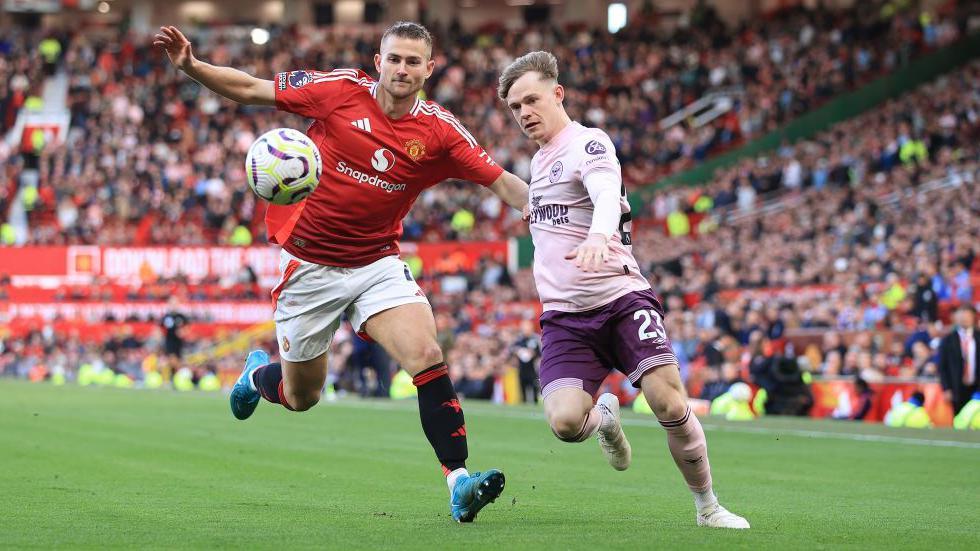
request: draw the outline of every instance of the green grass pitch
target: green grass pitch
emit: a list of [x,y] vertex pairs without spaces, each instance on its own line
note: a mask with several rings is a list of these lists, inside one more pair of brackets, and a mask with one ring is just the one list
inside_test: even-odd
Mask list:
[[891,430],[878,426],[791,419],[767,419],[741,425],[704,418],[717,493],[728,508],[749,518],[753,529],[742,532],[696,528],[692,500],[667,451],[664,434],[652,418],[625,413],[634,456],[632,468],[619,474],[607,466],[595,442],[572,445],[554,439],[537,409],[465,403],[472,470],[498,466],[508,475],[505,493],[469,526],[450,521],[446,485],[420,427],[414,402],[356,401],[325,402],[300,415],[264,403],[246,423],[232,419],[225,395],[49,386],[7,381],[0,381],[0,548],[133,548],[528,549],[841,548],[980,549],[977,521],[980,508],[980,435],[941,431]]

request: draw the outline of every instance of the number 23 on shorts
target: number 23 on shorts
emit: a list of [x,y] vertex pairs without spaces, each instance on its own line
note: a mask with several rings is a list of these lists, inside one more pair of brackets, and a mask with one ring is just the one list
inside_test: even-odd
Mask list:
[[668,338],[663,323],[663,317],[654,309],[641,309],[634,312],[633,321],[642,320],[638,330],[638,336],[639,340],[643,341],[652,339],[656,341],[664,341]]

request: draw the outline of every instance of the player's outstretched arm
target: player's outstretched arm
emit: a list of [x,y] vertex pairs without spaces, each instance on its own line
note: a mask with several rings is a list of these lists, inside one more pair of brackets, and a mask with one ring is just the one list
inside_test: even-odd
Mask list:
[[506,203],[512,207],[523,212],[528,203],[529,197],[528,184],[520,178],[505,170],[501,174],[488,188],[492,191]]
[[273,81],[257,78],[234,68],[213,66],[197,59],[193,55],[190,41],[175,26],[163,26],[154,37],[153,44],[166,52],[173,65],[190,77],[216,93],[235,102],[250,105],[275,105],[275,91]]

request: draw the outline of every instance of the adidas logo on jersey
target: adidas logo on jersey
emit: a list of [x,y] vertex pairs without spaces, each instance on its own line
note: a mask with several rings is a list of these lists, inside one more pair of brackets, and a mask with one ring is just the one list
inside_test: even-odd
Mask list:
[[371,127],[369,118],[366,117],[361,119],[357,120],[351,122],[351,125],[361,130],[366,132],[371,133]]

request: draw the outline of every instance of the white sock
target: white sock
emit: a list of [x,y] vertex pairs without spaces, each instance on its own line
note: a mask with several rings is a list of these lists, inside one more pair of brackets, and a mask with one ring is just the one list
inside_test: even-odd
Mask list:
[[598,427],[597,432],[601,431],[604,433],[608,431],[615,419],[612,416],[607,414],[607,410],[596,405],[592,408],[600,415],[600,421]]
[[257,391],[257,387],[254,381],[254,375],[256,370],[254,370],[249,373],[248,378],[249,385],[252,391]]
[[699,513],[704,512],[704,511],[717,505],[718,501],[716,496],[711,488],[709,488],[703,492],[693,492],[696,507]]
[[459,468],[452,471],[448,474],[446,478],[450,493],[451,494],[454,487],[457,481],[460,477],[469,476],[469,474],[466,468]]

